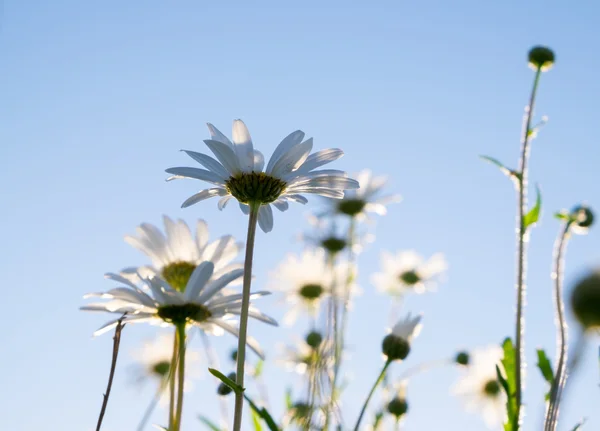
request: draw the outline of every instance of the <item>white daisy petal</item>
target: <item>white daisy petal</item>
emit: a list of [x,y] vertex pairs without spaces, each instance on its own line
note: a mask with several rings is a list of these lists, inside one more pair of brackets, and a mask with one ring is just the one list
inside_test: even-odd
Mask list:
[[262,205],[259,210],[258,219],[258,223],[261,229],[266,233],[270,232],[273,228],[273,213],[270,205]]
[[283,139],[279,145],[277,146],[270,159],[267,165],[266,172],[267,174],[271,174],[274,166],[284,154],[285,154],[292,148],[297,145],[301,143],[305,135],[301,130],[296,130]]
[[197,179],[219,185],[224,185],[223,179],[218,175],[213,172],[206,170],[197,168],[183,167],[168,168],[165,172],[189,178]]
[[287,201],[285,200],[279,199],[271,203],[280,211],[283,212],[288,210],[289,209],[289,205]]
[[243,269],[238,269],[230,272],[215,280],[210,282],[201,293],[199,297],[194,300],[194,302],[203,303],[210,301],[212,297],[226,286],[235,280],[243,276]]
[[238,119],[233,121],[232,141],[233,139],[235,153],[239,162],[241,170],[244,172],[251,172],[254,167],[254,150],[252,141],[248,130],[243,121]]
[[271,173],[274,176],[280,178],[295,170],[304,163],[310,152],[312,150],[313,142],[312,138],[311,138],[293,147],[279,158],[272,168]]
[[239,206],[241,210],[245,215],[249,215],[250,211],[250,210],[249,206],[240,202],[239,205]]
[[207,124],[212,140],[218,141],[223,143],[230,147],[233,151],[233,143],[222,133],[213,125],[211,123],[207,123]]
[[256,150],[254,150],[254,171],[257,172],[262,172],[264,167],[265,161],[264,156],[260,151]]
[[232,147],[230,147],[222,142],[213,140],[204,140],[204,142],[207,146],[213,153],[217,159],[230,174],[231,175],[235,174],[240,172],[240,166],[236,155]]
[[193,159],[199,163],[212,172],[216,174],[224,181],[228,179],[231,175],[220,163],[209,156],[204,154],[192,151],[186,150],[182,150]]
[[196,244],[198,248],[198,253],[206,246],[209,237],[208,228],[206,221],[199,219],[196,225]]
[[300,174],[305,174],[311,171],[316,168],[334,161],[342,157],[344,154],[342,150],[335,148],[333,149],[327,149],[318,151],[310,155],[302,165],[298,168],[297,173]]
[[210,198],[216,196],[223,196],[226,192],[226,190],[222,188],[209,188],[211,189],[206,189],[199,192],[193,195],[184,201],[181,206],[182,208],[186,208],[199,202]]
[[190,302],[194,300],[201,292],[212,275],[214,270],[214,265],[211,261],[206,261],[199,264],[195,269],[190,277],[185,290],[184,297],[186,301]]
[[219,210],[223,210],[231,199],[235,199],[232,197],[234,196],[229,195],[222,197],[218,202],[218,208]]

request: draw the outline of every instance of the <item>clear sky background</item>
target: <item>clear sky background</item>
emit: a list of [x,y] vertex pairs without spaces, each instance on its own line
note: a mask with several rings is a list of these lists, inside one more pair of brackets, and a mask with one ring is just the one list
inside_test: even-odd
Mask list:
[[[84,293],[112,288],[102,273],[147,261],[121,239],[143,221],[159,224],[163,213],[192,222],[205,217],[214,236],[232,233],[242,240],[247,222],[235,205],[220,214],[213,199],[182,211],[179,204],[201,186],[190,181],[165,184],[164,168],[192,163],[178,149],[204,150],[207,120],[229,135],[233,118],[244,119],[258,148],[268,156],[283,137],[299,128],[315,138],[315,148],[341,147],[347,155],[334,166],[352,172],[365,168],[390,176],[390,191],[402,193],[404,200],[376,222],[377,240],[361,255],[359,281],[364,290],[350,322],[352,358],[347,361],[347,377],[352,379],[343,399],[349,426],[381,366],[380,343],[388,323],[389,298],[375,293],[368,276],[378,270],[379,251],[414,248],[426,255],[442,250],[451,264],[448,279],[436,293],[408,299],[405,309],[425,313],[424,328],[405,366],[453,355],[457,350],[499,342],[514,331],[514,233],[515,193],[508,179],[476,157],[486,153],[516,167],[522,116],[534,73],[526,67],[526,51],[536,43],[553,47],[558,58],[554,69],[542,77],[536,118],[546,113],[551,119],[532,146],[531,181],[540,183],[544,200],[543,218],[531,236],[526,346],[529,363],[526,396],[528,414],[524,431],[540,428],[545,386],[534,365],[535,347],[545,346],[554,357],[555,342],[550,273],[553,243],[559,227],[551,213],[585,200],[599,210],[597,131],[600,59],[598,53],[600,6],[595,2],[506,1],[338,2],[144,2],[5,1],[0,19],[0,163],[2,247],[3,321],[0,384],[0,414],[3,429],[85,431],[94,427],[106,382],[112,342],[110,334],[93,340],[91,334],[107,318],[78,311]],[[413,379],[408,391],[410,410],[405,430],[483,430],[481,418],[463,412],[461,402],[449,394],[458,371],[446,367]],[[134,430],[152,394],[130,387],[130,352],[158,330],[138,325],[125,329],[120,362],[105,423],[105,431]],[[287,214],[276,213],[274,232],[257,234],[255,287],[260,288],[285,253],[302,249],[294,237],[305,228],[304,213],[319,206],[315,198],[307,208],[296,204]],[[597,340],[590,342],[580,374],[575,377],[562,415],[561,430],[571,429],[579,418],[589,416],[586,430],[600,430]],[[304,331],[304,326],[274,329],[254,322],[250,329],[270,354],[266,372],[274,414],[280,415],[286,386],[299,382],[274,365],[275,344]],[[600,263],[599,233],[593,231],[586,237],[574,237],[567,253],[567,288],[588,268]],[[214,379],[205,372],[185,406],[185,430],[204,429],[194,418],[201,411],[217,420]],[[275,297],[260,301],[263,309],[280,319],[284,314]],[[214,341],[223,358],[236,343],[230,336]]]

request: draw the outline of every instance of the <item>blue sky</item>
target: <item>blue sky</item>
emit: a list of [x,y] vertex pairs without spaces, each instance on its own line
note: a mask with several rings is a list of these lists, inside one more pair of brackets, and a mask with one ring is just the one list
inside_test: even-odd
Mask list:
[[[476,156],[487,153],[514,167],[517,163],[521,118],[533,76],[524,59],[532,44],[548,44],[557,54],[556,67],[542,78],[536,114],[551,119],[532,146],[531,181],[540,183],[544,200],[544,217],[531,235],[526,347],[529,363],[526,396],[528,416],[524,430],[539,429],[544,385],[533,364],[536,346],[555,352],[550,273],[553,240],[559,228],[551,213],[582,201],[599,206],[596,132],[599,60],[597,54],[599,6],[595,3],[442,1],[357,3],[307,1],[293,7],[277,2],[231,2],[221,6],[206,2],[20,2],[7,0],[0,18],[0,150],[2,194],[4,321],[0,403],[4,428],[20,431],[37,429],[88,430],[94,426],[105,384],[112,338],[89,338],[105,317],[78,312],[83,293],[111,288],[101,274],[146,261],[121,240],[141,222],[160,223],[162,213],[188,220],[207,219],[213,236],[232,233],[242,240],[246,221],[234,206],[219,214],[214,200],[181,211],[179,204],[200,186],[189,182],[165,183],[164,169],[187,162],[180,148],[203,151],[207,120],[228,133],[233,118],[244,119],[256,144],[267,156],[284,136],[299,128],[315,138],[315,148],[341,147],[347,154],[335,166],[353,172],[365,168],[390,176],[390,189],[405,198],[373,227],[378,240],[360,257],[360,283],[365,293],[357,300],[350,323],[352,355],[346,371],[352,380],[343,402],[350,424],[381,364],[380,347],[390,303],[369,285],[369,275],[377,270],[380,250],[416,249],[425,255],[443,251],[451,264],[447,282],[436,293],[408,299],[406,309],[425,313],[425,325],[405,366],[452,355],[458,349],[495,343],[514,331],[514,191],[509,181]],[[442,368],[414,379],[408,391],[410,410],[406,430],[483,429],[480,418],[466,413],[448,391],[458,373]],[[133,326],[124,333],[123,354],[105,424],[105,431],[133,430],[151,396],[128,385],[129,353],[156,330]],[[263,284],[284,253],[301,250],[294,237],[305,228],[304,213],[319,206],[314,198],[307,209],[298,205],[285,214],[277,214],[273,234],[258,233],[255,287]],[[600,429],[597,353],[597,340],[592,340],[563,411],[562,429],[589,415],[587,430]],[[599,235],[593,231],[586,237],[575,237],[567,252],[566,287],[587,269],[600,262]],[[214,412],[214,382],[206,372],[186,404],[186,429],[196,429],[195,414]],[[296,381],[269,362],[267,379],[274,412],[280,412],[285,388]],[[304,327],[274,329],[253,324],[251,330],[274,358],[276,345]],[[283,314],[275,298],[262,301],[262,307],[280,319]],[[224,357],[234,345],[233,338],[222,337],[214,343]]]

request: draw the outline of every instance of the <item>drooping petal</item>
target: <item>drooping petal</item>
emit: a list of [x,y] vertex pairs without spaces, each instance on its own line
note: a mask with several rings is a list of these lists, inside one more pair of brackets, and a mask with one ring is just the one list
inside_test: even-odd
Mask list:
[[271,203],[276,207],[276,208],[282,212],[283,212],[289,209],[289,204],[286,200],[282,199],[279,199]]
[[218,208],[219,210],[223,210],[231,199],[235,199],[230,195],[226,195],[219,200],[218,204]]
[[224,181],[228,179],[231,174],[217,161],[211,157],[207,155],[200,153],[192,151],[186,150],[182,150],[189,156],[196,161],[212,172],[218,175]]
[[281,178],[301,166],[309,155],[313,145],[313,140],[311,138],[293,147],[280,157],[280,159],[274,165],[272,169],[271,174],[277,178]]
[[250,210],[249,206],[245,204],[240,202],[239,205],[239,206],[241,210],[245,215],[249,215],[250,211]]
[[266,233],[270,232],[273,228],[273,213],[270,205],[262,205],[259,210],[258,223],[261,229]]
[[183,177],[202,180],[211,183],[218,185],[224,185],[223,179],[218,175],[213,172],[204,169],[187,167],[175,167],[173,168],[166,169],[166,172]]
[[243,172],[251,172],[254,167],[254,150],[252,141],[248,129],[242,120],[236,119],[233,123],[233,128],[232,137],[235,151],[240,167]]
[[272,170],[275,165],[284,154],[288,152],[291,148],[301,143],[305,135],[301,130],[296,130],[283,139],[279,145],[276,148],[267,165],[266,172],[267,174],[271,174]]
[[206,189],[199,192],[193,195],[184,201],[181,206],[182,208],[186,208],[199,202],[215,196],[223,196],[228,192],[222,188],[209,188],[211,189]]

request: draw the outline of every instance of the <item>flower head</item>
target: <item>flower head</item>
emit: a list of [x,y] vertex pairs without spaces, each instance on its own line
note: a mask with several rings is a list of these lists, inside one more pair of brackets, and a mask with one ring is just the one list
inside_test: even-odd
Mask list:
[[369,213],[381,215],[385,215],[387,211],[386,205],[402,200],[398,194],[381,196],[381,191],[385,186],[388,179],[384,176],[373,176],[371,170],[363,170],[357,174],[356,178],[361,188],[354,190],[347,190],[344,194],[343,199],[337,200],[327,199],[328,208],[319,215],[343,215],[351,217],[355,217],[361,220],[365,219]]
[[498,380],[496,366],[502,370],[501,360],[503,356],[503,349],[497,345],[471,352],[469,365],[465,367],[462,376],[453,389],[454,393],[464,398],[467,410],[481,413],[488,427],[493,429],[502,425],[505,419],[506,411],[506,396]]
[[571,226],[571,230],[576,233],[581,234],[587,234],[590,228],[594,222],[594,214],[592,210],[587,206],[583,205],[579,205],[572,209],[570,216],[573,223]]
[[313,331],[308,334],[304,340],[296,339],[293,345],[287,345],[278,347],[281,351],[279,355],[278,363],[282,365],[286,370],[295,372],[301,375],[305,374],[310,369],[319,369],[328,372],[333,364],[333,357],[331,353],[332,345],[328,340],[323,340],[321,334]]
[[[308,215],[308,221],[311,226],[311,232],[300,234],[300,239],[305,242],[307,246],[321,248],[331,255],[336,255],[349,247],[349,242],[346,233],[341,230],[339,225],[334,218],[320,218],[313,215]],[[373,241],[375,236],[365,233],[355,232],[352,245],[352,251],[355,253],[360,253],[365,245]]]
[[[195,325],[207,332],[219,334],[226,331],[238,337],[238,329],[231,324],[231,318],[241,313],[242,294],[218,294],[230,283],[243,275],[243,269],[237,269],[226,273],[216,279],[212,279],[215,265],[211,262],[206,261],[199,264],[192,273],[183,291],[176,290],[164,280],[155,276],[143,280],[153,295],[148,295],[131,281],[117,274],[106,274],[107,278],[119,282],[123,285],[103,293],[90,293],[83,298],[97,297],[108,301],[89,304],[80,308],[86,311],[102,311],[122,315],[124,322],[129,324],[146,322],[162,325]],[[249,317],[277,326],[277,321],[250,306]],[[98,335],[107,331],[117,325],[118,318],[107,323],[93,334]],[[260,348],[254,340],[249,340],[248,345],[261,356]],[[270,294],[262,291],[250,294],[252,299]]]
[[448,266],[444,257],[441,253],[434,254],[426,262],[416,251],[408,251],[398,252],[395,256],[388,252],[381,253],[382,272],[372,275],[372,282],[380,291],[388,293],[395,296],[400,296],[409,292],[420,293],[435,289],[437,280],[440,275],[447,270]]
[[549,48],[542,46],[535,46],[529,51],[528,56],[528,60],[530,67],[535,70],[539,69],[543,72],[549,70],[553,65],[555,61],[555,55],[553,51]]
[[411,344],[412,339],[417,336],[420,331],[422,315],[413,316],[409,313],[394,326],[389,334],[384,339],[382,343],[382,351],[388,360],[403,360],[409,355]]
[[571,306],[575,316],[584,329],[600,329],[600,270],[596,270],[582,278],[576,285],[571,294]]
[[186,222],[180,219],[175,221],[167,216],[163,216],[165,231],[164,235],[159,228],[149,223],[142,223],[136,230],[136,235],[127,235],[124,241],[148,256],[152,262],[152,266],[132,267],[124,269],[121,274],[133,281],[137,281],[138,273],[143,279],[152,276],[159,276],[168,282],[170,286],[180,291],[184,289],[192,273],[202,261],[211,261],[214,265],[213,278],[217,278],[231,270],[241,268],[242,264],[231,263],[243,247],[243,242],[236,242],[231,235],[223,236],[210,243],[207,223],[201,219],[197,221],[195,237]]
[[[325,252],[321,249],[304,251],[300,256],[290,254],[271,275],[270,286],[272,290],[282,292],[285,296],[284,301],[291,308],[284,320],[285,324],[293,324],[299,312],[304,311],[310,315],[315,316],[323,299],[330,295],[333,282],[342,283],[348,276],[348,264],[341,262],[334,267],[333,271],[327,266]],[[356,290],[356,286],[351,285],[350,289]]]
[[233,124],[233,143],[213,125],[207,124],[212,138],[204,141],[217,160],[204,154],[185,150],[187,154],[207,169],[183,167],[170,168],[165,171],[174,175],[168,179],[185,178],[197,179],[212,183],[215,187],[202,190],[189,198],[181,206],[186,207],[214,196],[221,196],[217,207],[222,210],[231,199],[236,199],[245,213],[249,212],[249,204],[260,205],[258,223],[264,232],[272,231],[273,219],[271,204],[281,211],[287,210],[291,200],[304,204],[308,201],[302,194],[309,193],[339,199],[343,197],[343,190],[358,188],[358,184],[355,180],[349,179],[343,171],[327,169],[315,170],[319,167],[338,159],[344,154],[340,149],[321,150],[310,155],[313,145],[312,138],[303,141],[305,134],[298,130],[285,137],[275,150],[264,170],[264,156],[254,148],[252,140],[244,122],[236,119]]

